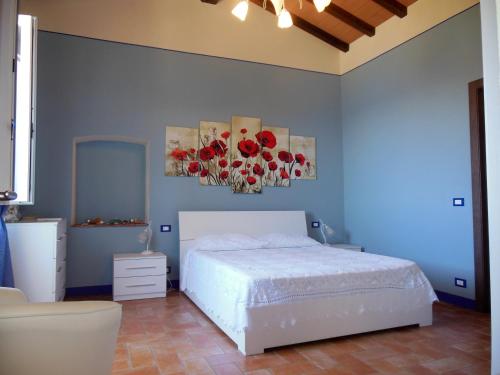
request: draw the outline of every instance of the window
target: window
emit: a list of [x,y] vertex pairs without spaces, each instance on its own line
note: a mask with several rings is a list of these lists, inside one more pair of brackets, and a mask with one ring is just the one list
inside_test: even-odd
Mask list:
[[18,21],[16,67],[15,123],[14,130],[14,190],[17,194],[16,204],[33,204],[34,153],[35,109],[36,85],[36,18],[26,15],[18,15]]
[[37,25],[36,18],[26,15],[17,15],[17,2],[13,0],[0,0],[0,47],[2,51],[0,59],[0,204],[33,204],[34,191],[33,187],[34,173],[35,114],[36,108],[35,103],[36,91]]

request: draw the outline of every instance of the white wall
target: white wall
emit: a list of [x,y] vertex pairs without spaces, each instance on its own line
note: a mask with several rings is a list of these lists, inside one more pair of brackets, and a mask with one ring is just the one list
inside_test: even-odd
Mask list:
[[492,375],[500,375],[500,230],[500,173],[500,61],[499,31],[500,17],[500,0],[481,0],[481,7],[484,82],[485,94],[486,140],[487,163],[488,195],[489,233],[490,247],[491,300],[492,338]]

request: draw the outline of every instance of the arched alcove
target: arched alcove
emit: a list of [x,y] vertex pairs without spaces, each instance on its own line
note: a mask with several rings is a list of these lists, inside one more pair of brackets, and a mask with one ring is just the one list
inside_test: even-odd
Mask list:
[[[142,225],[124,222],[131,219],[138,219],[142,222],[147,222],[149,218],[149,145],[147,141],[133,138],[113,136],[89,136],[75,138],[73,144],[72,213],[71,224],[76,227],[121,226],[133,226]],[[113,220],[125,221],[118,224],[85,225],[86,219],[102,218],[106,224]]]

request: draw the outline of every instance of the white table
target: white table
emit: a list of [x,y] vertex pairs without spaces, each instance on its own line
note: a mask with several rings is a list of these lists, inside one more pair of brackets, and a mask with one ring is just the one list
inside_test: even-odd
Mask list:
[[161,252],[155,252],[149,255],[144,255],[140,253],[126,253],[114,254],[113,259],[113,301],[166,297],[167,283],[167,257]]

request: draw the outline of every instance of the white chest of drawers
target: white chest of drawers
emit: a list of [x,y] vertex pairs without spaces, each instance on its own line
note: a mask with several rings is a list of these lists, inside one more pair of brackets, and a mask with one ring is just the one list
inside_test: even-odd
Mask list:
[[139,253],[130,253],[114,254],[113,259],[113,301],[140,299],[151,298],[166,297],[167,281],[166,276],[167,262],[167,258],[162,252],[155,252],[150,255],[143,255]]
[[7,229],[11,254],[15,287],[22,290],[30,302],[54,302],[63,300],[65,295],[66,273],[66,221],[62,219],[41,219],[43,220],[12,223],[7,223]]

